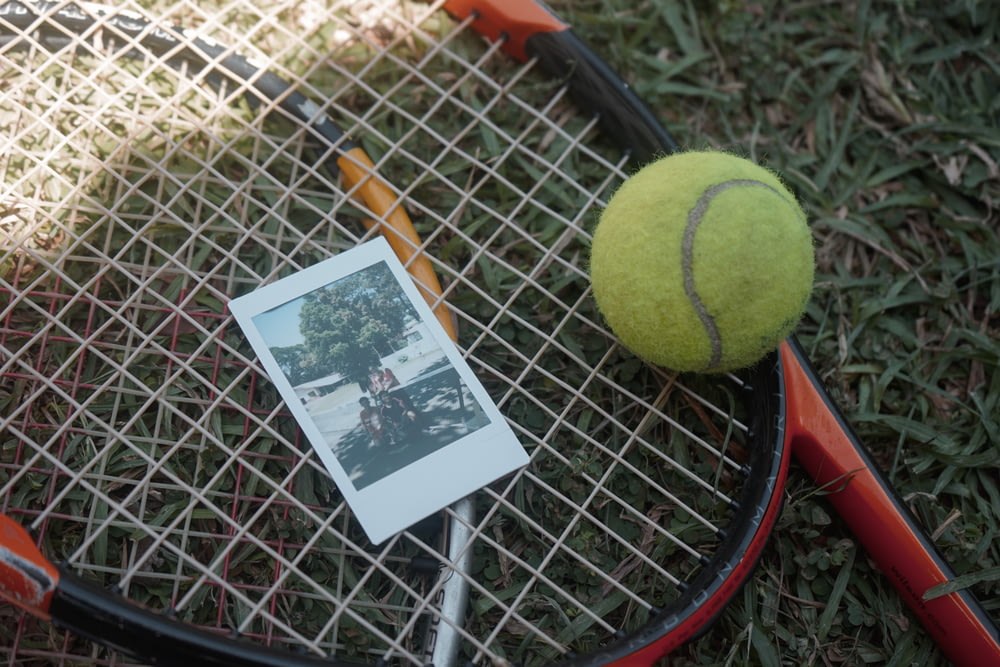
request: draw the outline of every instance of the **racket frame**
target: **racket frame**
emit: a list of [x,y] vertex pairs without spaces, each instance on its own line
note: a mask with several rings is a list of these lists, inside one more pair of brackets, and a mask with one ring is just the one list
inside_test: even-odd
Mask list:
[[[780,499],[791,450],[820,487],[932,636],[956,664],[979,664],[993,656],[1000,664],[1000,644],[995,626],[973,595],[965,590],[926,601],[924,594],[929,588],[954,579],[954,574],[874,464],[812,370],[800,345],[792,338],[756,373],[750,391],[756,386],[765,400],[757,407],[766,418],[751,431],[774,445],[759,469],[768,469],[763,486],[748,485],[739,509],[754,528],[741,535],[729,535],[705,569],[669,611],[660,611],[644,628],[590,656],[572,657],[571,664],[601,664],[609,659],[624,664],[647,664],[697,635],[719,613],[753,571],[780,510]],[[488,37],[508,39],[507,50],[518,59],[535,58],[550,75],[564,79],[580,105],[597,113],[609,134],[641,164],[678,147],[640,99],[550,11],[538,3],[520,0],[502,13],[494,10],[506,4],[455,0],[444,4],[449,13],[467,18]],[[380,228],[415,275],[428,300],[439,301],[440,285],[407,216],[389,186],[376,174],[371,159],[345,139],[340,131],[309,101],[286,89],[288,85],[254,71],[256,89],[266,98],[291,100],[288,106],[308,111],[302,119],[324,141],[340,148],[335,165],[380,219],[366,223]],[[110,623],[122,605],[120,596],[98,590],[63,572],[45,604],[30,605],[39,615],[84,614],[83,609],[109,607]],[[210,54],[214,46],[206,44],[209,65],[217,58],[223,75],[241,77],[229,55]],[[150,613],[152,627],[142,626],[139,637],[161,625],[181,625],[162,615]],[[457,651],[457,632],[439,643],[447,655]],[[441,303],[435,302],[442,322],[453,335],[452,323]],[[41,11],[56,12],[66,4],[31,3]],[[7,2],[4,18],[17,17],[18,2]],[[173,642],[190,641],[187,632],[200,632],[184,626]],[[103,629],[88,626],[75,629],[85,635],[100,635]],[[42,559],[36,564],[50,577],[53,567]],[[241,643],[223,639],[224,652]],[[113,27],[128,32],[127,21]],[[762,488],[770,501],[760,503]]]

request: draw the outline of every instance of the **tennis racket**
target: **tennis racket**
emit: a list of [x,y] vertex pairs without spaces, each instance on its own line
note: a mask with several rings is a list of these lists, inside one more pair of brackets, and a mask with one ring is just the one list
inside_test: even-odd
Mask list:
[[[632,169],[676,146],[634,94],[549,11],[532,3],[248,3],[159,6],[144,13],[84,4],[0,3],[3,159],[0,343],[4,595],[28,611],[139,660],[167,664],[325,664],[368,660],[398,663],[648,664],[702,632],[751,574],[779,513],[790,452],[794,451],[950,658],[978,665],[998,654],[996,627],[968,591],[925,600],[924,591],[954,576],[880,475],[824,392],[794,339],[742,376],[676,376],[637,362],[606,332],[588,294],[585,254],[594,213]],[[377,235],[385,234],[532,456],[528,468],[383,544],[369,545],[225,311],[228,300]],[[90,644],[22,618],[8,630],[11,659],[107,659]]]

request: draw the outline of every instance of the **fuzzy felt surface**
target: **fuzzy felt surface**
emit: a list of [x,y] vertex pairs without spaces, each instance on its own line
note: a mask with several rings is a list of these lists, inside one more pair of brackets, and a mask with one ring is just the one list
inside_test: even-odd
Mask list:
[[628,348],[648,361],[678,371],[722,372],[752,365],[791,333],[801,318],[812,289],[814,269],[813,240],[803,211],[776,174],[743,158],[722,152],[690,152],[671,155],[643,168],[622,185],[605,208],[594,234],[590,268],[595,299],[609,326]]

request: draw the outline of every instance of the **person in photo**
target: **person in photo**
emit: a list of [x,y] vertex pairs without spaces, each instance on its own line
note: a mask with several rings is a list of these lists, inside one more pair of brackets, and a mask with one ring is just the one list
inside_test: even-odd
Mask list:
[[380,445],[384,443],[386,436],[384,425],[380,410],[371,405],[371,400],[367,397],[362,397],[359,401],[362,407],[359,417],[363,427],[371,439],[373,444]]

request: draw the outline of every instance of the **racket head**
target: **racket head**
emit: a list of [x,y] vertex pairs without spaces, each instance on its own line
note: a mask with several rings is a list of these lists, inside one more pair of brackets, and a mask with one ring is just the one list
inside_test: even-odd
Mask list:
[[[394,9],[371,25],[354,4],[334,25],[348,36],[328,59],[319,59],[320,30],[307,35],[308,71],[326,83],[296,83],[318,100],[366,153],[419,230],[421,256],[433,263],[463,351],[533,456],[530,468],[480,493],[472,523],[452,511],[383,545],[368,544],[225,313],[227,299],[370,238],[388,214],[328,166],[353,149],[340,133],[325,137],[274,99],[259,78],[248,85],[223,66],[239,34],[211,43],[202,63],[180,57],[184,48],[204,49],[182,32],[166,55],[113,22],[98,33],[77,23],[41,28],[61,18],[42,2],[4,45],[4,63],[22,86],[6,113],[21,114],[14,139],[22,164],[6,167],[4,198],[18,228],[4,248],[3,375],[10,384],[3,427],[15,436],[4,454],[4,510],[35,528],[48,553],[91,581],[116,586],[130,599],[207,627],[231,628],[259,643],[339,655],[365,654],[417,663],[423,660],[437,625],[459,634],[462,655],[546,662],[572,651],[580,663],[654,658],[698,633],[747,578],[777,514],[787,459],[782,432],[781,376],[772,357],[744,377],[681,378],[641,364],[609,337],[589,297],[585,261],[592,213],[632,168],[619,150],[601,143],[593,116],[575,110],[565,91],[551,89],[544,74],[515,68],[497,45],[484,49],[467,19],[458,29],[433,8]],[[468,620],[441,616],[436,605],[446,580],[466,580],[472,597]],[[250,10],[272,68],[287,77],[298,54],[264,29],[266,18]],[[464,526],[473,565],[458,570],[439,533],[450,523]],[[544,91],[539,101],[511,94],[519,83]]]

